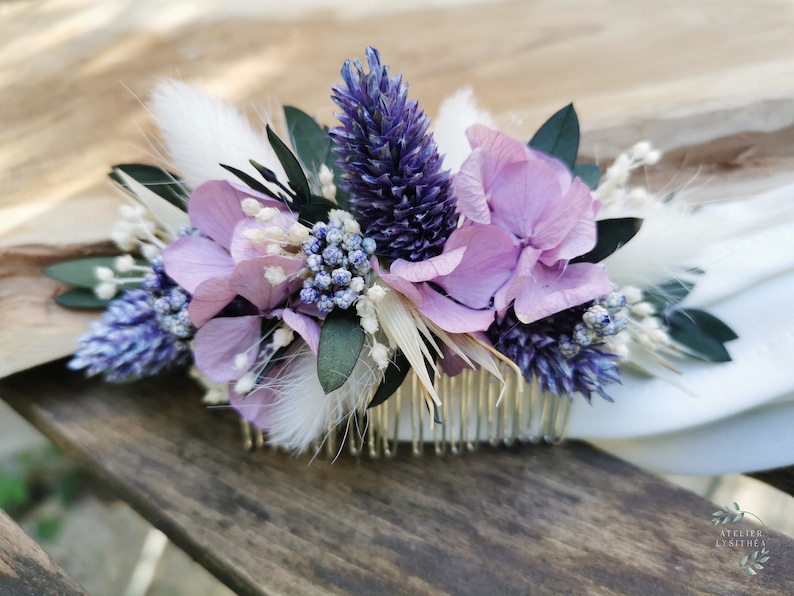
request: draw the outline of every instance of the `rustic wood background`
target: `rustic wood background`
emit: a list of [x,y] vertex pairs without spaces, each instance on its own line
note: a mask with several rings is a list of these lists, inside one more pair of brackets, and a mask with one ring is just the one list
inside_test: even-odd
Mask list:
[[[686,183],[694,172],[718,196],[732,196],[774,182],[791,180],[791,125],[794,121],[794,5],[786,0],[708,1],[559,0],[555,1],[448,0],[387,2],[303,0],[288,3],[203,0],[162,3],[151,0],[15,0],[0,5],[0,376],[67,354],[92,315],[78,315],[56,308],[51,299],[58,286],[37,274],[41,266],[106,241],[120,201],[104,180],[109,165],[133,161],[155,162],[162,154],[144,104],[150,88],[160,77],[173,76],[197,82],[252,112],[283,102],[300,106],[326,123],[334,123],[329,92],[346,57],[361,57],[367,43],[380,48],[385,61],[410,82],[412,94],[432,116],[443,98],[468,84],[508,131],[525,138],[552,112],[574,99],[586,134],[582,149],[604,162],[620,149],[646,136],[673,154],[656,176],[662,185],[673,179]],[[714,176],[731,184],[723,187],[714,182]]]
[[[560,594],[699,594],[788,596],[794,583],[794,539],[762,529],[771,558],[756,577],[740,571],[738,561],[756,548],[714,546],[723,528],[710,523],[715,504],[582,443],[500,449],[481,447],[475,454],[436,457],[429,446],[423,457],[414,457],[407,446],[390,459],[353,458],[345,453],[332,464],[322,457],[313,461],[268,449],[247,453],[241,449],[236,414],[227,409],[208,410],[199,403],[200,390],[180,374],[115,387],[67,370],[59,361],[0,380],[0,392],[6,401],[229,587],[240,595],[291,594],[543,595]],[[742,522],[724,527],[734,530],[755,527]]]

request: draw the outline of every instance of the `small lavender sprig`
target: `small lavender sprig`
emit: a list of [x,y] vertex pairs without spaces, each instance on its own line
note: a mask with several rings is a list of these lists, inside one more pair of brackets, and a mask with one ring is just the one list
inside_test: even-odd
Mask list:
[[127,290],[122,296],[111,302],[100,320],[92,323],[90,332],[79,338],[79,347],[73,359],[67,365],[72,370],[85,369],[88,376],[103,374],[106,380],[111,382],[131,380],[154,375],[171,366],[186,364],[190,359],[190,347],[188,341],[176,337],[163,327],[151,303],[151,293],[143,289]]
[[343,111],[338,117],[342,125],[331,131],[339,166],[343,171],[343,189],[350,195],[352,209],[367,236],[373,238],[377,245],[377,254],[392,259],[402,258],[411,261],[420,261],[440,254],[447,238],[456,226],[455,200],[450,191],[449,173],[442,169],[442,162],[431,134],[427,133],[429,120],[407,96],[408,87],[399,76],[389,78],[389,68],[383,65],[378,50],[368,47],[366,51],[369,72],[365,74],[360,60],[346,61],[341,73],[345,84],[334,86],[332,99]]

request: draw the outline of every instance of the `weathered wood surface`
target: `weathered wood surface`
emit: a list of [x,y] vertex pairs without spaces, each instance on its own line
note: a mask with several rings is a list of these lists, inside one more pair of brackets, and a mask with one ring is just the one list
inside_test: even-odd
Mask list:
[[[707,180],[718,196],[736,196],[765,182],[791,180],[791,155],[770,154],[743,135],[784,130],[794,122],[794,5],[785,0],[724,3],[715,0],[644,2],[629,0],[569,0],[557,2],[410,0],[399,2],[303,0],[292,2],[249,2],[242,0],[198,0],[168,4],[153,0],[0,2],[0,263],[5,264],[0,275],[0,377],[70,352],[73,338],[87,325],[87,318],[53,313],[54,284],[30,276],[42,256],[107,239],[119,200],[104,181],[110,164],[134,161],[157,162],[163,157],[143,102],[158,77],[175,76],[196,82],[255,113],[269,99],[300,106],[329,124],[333,121],[329,92],[346,57],[362,56],[365,44],[381,48],[385,60],[411,84],[411,94],[433,116],[443,98],[470,84],[483,105],[491,109],[506,131],[525,139],[553,111],[574,99],[585,131],[583,150],[603,162],[628,145],[646,136],[668,151],[730,136],[736,143],[716,153],[674,155],[658,182],[684,185],[699,171],[696,185]],[[730,192],[717,191],[712,174],[731,183]],[[698,169],[712,160],[714,168]]]
[[114,488],[118,494],[227,585],[241,594],[560,594],[789,594],[794,581],[794,541],[778,534],[764,534],[772,558],[758,575],[750,578],[737,568],[739,559],[752,549],[715,547],[719,532],[710,522],[715,505],[584,445],[482,451],[459,457],[411,457],[406,450],[393,459],[373,461],[342,456],[334,463],[301,459],[267,450],[250,453],[241,450],[235,416],[226,410],[207,410],[199,404],[200,391],[179,375],[130,385],[110,386],[67,371],[61,361],[0,380],[0,395],[58,444]]
[[43,596],[47,595],[74,596],[87,594],[83,588],[62,569],[11,519],[4,512],[0,511],[0,593],[4,596]]

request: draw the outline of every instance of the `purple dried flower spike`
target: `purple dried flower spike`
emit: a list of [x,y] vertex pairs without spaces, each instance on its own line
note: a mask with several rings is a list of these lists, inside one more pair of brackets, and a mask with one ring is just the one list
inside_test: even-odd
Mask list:
[[366,51],[369,72],[365,74],[360,60],[347,61],[342,70],[343,85],[334,86],[332,99],[343,111],[337,116],[343,125],[332,130],[331,135],[337,146],[333,149],[339,157],[338,164],[343,171],[343,189],[351,196],[351,206],[366,235],[373,238],[377,245],[377,254],[387,258],[420,261],[440,254],[448,236],[455,228],[457,220],[455,200],[450,191],[449,172],[442,169],[442,162],[431,134],[427,133],[429,120],[407,96],[408,87],[399,76],[389,78],[389,68],[381,64],[379,51],[368,47]]
[[150,302],[151,293],[143,289],[127,290],[121,297],[111,302],[99,321],[92,323],[91,332],[79,338],[79,347],[73,359],[67,365],[72,370],[86,369],[88,377],[103,373],[107,381],[124,381],[155,375],[169,367],[186,364],[190,361],[190,347],[188,341],[177,338],[162,326],[157,314]]
[[581,392],[589,402],[593,392],[609,401],[613,401],[604,389],[605,385],[620,381],[620,372],[618,364],[614,356],[595,347],[577,347],[573,354],[565,355],[566,348],[570,346],[569,335],[590,304],[570,309],[527,325],[518,321],[512,309],[490,327],[487,334],[498,350],[518,365],[528,382],[534,377],[538,379],[541,389],[562,396],[572,398],[574,392]]

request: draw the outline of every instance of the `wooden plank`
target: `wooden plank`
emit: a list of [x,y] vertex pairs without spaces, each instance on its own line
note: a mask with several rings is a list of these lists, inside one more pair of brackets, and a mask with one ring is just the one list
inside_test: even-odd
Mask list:
[[0,594],[7,596],[53,595],[64,596],[74,596],[87,594],[83,588],[62,569],[4,512],[0,511]]
[[231,588],[241,594],[391,594],[522,594],[583,593],[614,594],[789,593],[794,577],[794,541],[777,533],[764,534],[773,557],[756,577],[746,576],[737,566],[746,549],[714,546],[720,530],[711,525],[713,504],[582,444],[502,450],[486,449],[460,457],[411,457],[406,449],[391,459],[373,461],[342,456],[333,464],[266,450],[248,453],[240,448],[236,416],[227,410],[208,410],[199,404],[200,391],[179,374],[135,384],[110,386],[65,370],[61,361],[0,380],[0,395],[55,442],[115,488],[119,495]]

